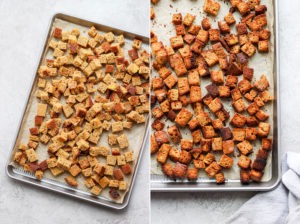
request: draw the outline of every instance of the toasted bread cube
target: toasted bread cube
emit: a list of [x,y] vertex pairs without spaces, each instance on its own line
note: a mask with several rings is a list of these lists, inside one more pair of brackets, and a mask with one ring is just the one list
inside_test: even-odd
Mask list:
[[219,96],[222,98],[226,98],[230,97],[231,93],[230,88],[227,86],[219,86]]
[[249,41],[254,44],[260,43],[259,42],[259,32],[255,31],[251,32],[248,34]]
[[222,133],[220,133],[223,140],[233,139],[232,138],[232,133],[229,127],[225,127],[225,129],[223,126],[221,129],[220,127],[220,132]]
[[233,159],[225,154],[223,154],[220,159],[219,161],[219,165],[224,168],[227,169],[231,168],[233,164]]
[[245,129],[241,128],[233,128],[232,132],[233,136],[233,140],[236,141],[243,141],[245,140],[245,136],[246,134]]
[[227,86],[231,88],[235,88],[237,84],[238,80],[238,77],[237,76],[229,75],[228,75],[226,79],[225,87],[226,86]]
[[252,180],[256,182],[260,182],[262,178],[263,174],[263,172],[254,170],[253,168],[250,172],[250,176]]
[[168,133],[172,140],[175,144],[179,143],[181,138],[181,134],[178,128],[176,128],[178,127],[174,125],[174,126],[169,127],[167,130]]
[[176,49],[180,48],[184,46],[184,42],[182,36],[174,36],[176,37],[171,37],[170,40],[171,47],[174,49]]
[[164,131],[156,131],[154,134],[156,142],[160,145],[165,143],[169,143],[169,139],[167,133]]
[[214,52],[213,50],[206,50],[202,52],[201,53],[201,54],[205,60],[208,65],[208,66],[212,66],[216,64],[216,62],[217,64],[219,60],[217,56]]
[[194,163],[195,168],[200,169],[205,169],[206,166],[204,162],[202,162],[204,161],[199,159],[197,160],[193,160],[193,165]]
[[185,35],[185,26],[182,24],[178,24],[180,25],[175,25],[176,34],[177,36],[181,35]]
[[209,166],[205,168],[205,170],[208,176],[210,177],[214,177],[221,169],[221,167],[216,163],[218,162],[212,162]]
[[190,91],[190,100],[192,103],[199,102],[201,101],[202,97],[202,92],[200,86],[191,86]]
[[270,124],[268,123],[263,122],[259,122],[258,127],[258,131],[257,135],[261,137],[267,137],[270,131]]
[[188,180],[196,180],[198,177],[198,169],[196,168],[189,168],[187,171],[187,176]]
[[92,194],[96,196],[100,195],[100,194],[102,190],[101,188],[97,186],[93,186],[91,190],[90,191]]
[[37,115],[38,116],[45,117],[46,116],[47,108],[47,104],[38,103],[37,112],[36,116]]
[[220,172],[215,175],[216,182],[217,184],[221,184],[225,183],[225,178],[223,172]]
[[212,121],[208,113],[203,111],[204,112],[200,112],[196,117],[200,125],[201,126],[205,126],[211,123]]
[[239,150],[243,155],[247,155],[253,151],[253,148],[250,142],[246,140],[244,140],[244,141],[237,144],[237,147]]
[[115,166],[117,159],[117,157],[112,155],[107,155],[106,162],[107,165],[110,165]]
[[181,139],[180,146],[181,144],[181,150],[185,150],[188,151],[192,150],[193,146],[193,141],[188,139]]
[[81,173],[81,170],[79,166],[75,164],[71,166],[69,170],[70,174],[74,177],[75,177]]
[[87,188],[91,188],[95,186],[95,183],[93,179],[91,178],[87,178],[86,180],[85,178],[84,184]]
[[55,176],[55,177],[60,175],[60,174],[64,173],[64,170],[60,168],[56,167],[52,168],[50,168],[50,170],[53,176]]
[[257,158],[253,161],[252,165],[252,169],[254,169],[259,171],[263,171],[267,163],[268,162],[264,159],[259,157],[255,157]]
[[70,170],[72,163],[71,161],[62,157],[58,157],[57,163],[57,167],[60,168],[64,170]]
[[203,161],[204,163],[208,165],[215,161],[215,156],[213,154],[209,153],[207,153],[204,158]]
[[178,89],[179,95],[183,95],[189,92],[190,91],[190,87],[188,83],[188,79],[184,77],[185,78],[178,78]]
[[115,133],[122,131],[123,131],[123,123],[120,121],[116,122],[113,122],[112,125],[112,132]]
[[261,40],[263,41],[259,41],[258,44],[258,51],[262,53],[267,52],[269,52],[269,41],[267,40]]
[[218,29],[210,29],[209,32],[209,38],[211,42],[221,41],[220,40],[221,36],[220,35],[220,30]]
[[219,98],[215,98],[215,99],[211,101],[208,105],[209,109],[214,113],[220,110],[221,108],[222,110],[223,105],[220,99]]
[[227,25],[226,21],[218,21],[218,26],[222,34],[230,33],[230,28],[228,24]]
[[123,134],[118,137],[117,138],[118,143],[121,149],[124,149],[128,147],[129,145],[128,139],[127,138],[125,134]]
[[232,13],[230,12],[226,15],[225,15],[224,19],[228,25],[231,25],[235,23],[236,21]]
[[209,139],[210,139],[216,136],[216,134],[213,127],[211,126],[203,126],[202,129],[202,131],[204,138]]
[[271,34],[271,32],[265,29],[261,29],[259,32],[259,38],[262,40],[268,40],[270,38]]
[[110,180],[105,176],[101,178],[99,182],[99,186],[100,184],[101,188],[105,188],[107,185],[108,187],[108,185],[110,182]]
[[177,83],[177,78],[173,75],[169,75],[168,77],[164,79],[164,82],[166,86],[170,89]]
[[234,151],[234,144],[233,140],[225,140],[227,141],[223,141],[223,153],[226,154],[232,154]]
[[162,165],[162,170],[164,174],[168,177],[173,178],[173,168],[172,164],[168,163],[166,163]]
[[127,183],[124,181],[119,181],[119,190],[124,191],[127,189]]
[[171,146],[167,144],[162,144],[164,145],[160,145],[162,146],[160,147],[156,157],[157,161],[162,164],[166,163],[170,149],[171,149]]
[[195,144],[200,143],[201,139],[202,139],[201,134],[201,133],[200,129],[196,130],[192,132],[193,141]]
[[134,160],[134,154],[132,150],[131,151],[125,152],[124,155],[127,163],[135,161]]
[[255,115],[258,120],[260,121],[264,121],[268,119],[269,117],[270,116],[263,111],[262,110],[258,110]]
[[69,176],[65,178],[64,178],[67,184],[71,186],[76,187],[78,186],[78,184],[76,180],[73,176]]
[[72,115],[74,111],[73,110],[69,105],[70,104],[64,104],[62,107],[63,112],[66,118],[68,118]]
[[262,141],[261,146],[262,144],[262,149],[265,150],[269,151],[272,150],[272,139],[268,138],[263,138]]
[[187,13],[184,18],[183,20],[183,24],[189,27],[190,26],[192,25],[193,21],[194,21],[196,16],[191,14]]
[[212,70],[210,72],[212,82],[216,84],[217,85],[222,85],[224,82],[224,75],[222,70],[216,70],[218,71]]
[[212,138],[212,150],[215,151],[221,151],[222,149],[222,138],[220,137],[216,137],[218,138]]
[[212,139],[208,139],[202,138],[201,141],[201,150],[204,152],[209,152],[211,149],[212,143]]
[[88,38],[83,36],[79,36],[77,42],[79,45],[83,47],[87,47],[88,42]]
[[216,119],[212,121],[212,125],[214,129],[219,130],[223,128],[224,127],[223,123],[220,119]]
[[228,111],[226,111],[223,107],[222,109],[216,112],[215,114],[218,118],[219,119],[222,121],[226,121],[230,116]]
[[250,42],[249,42],[245,44],[241,47],[241,51],[245,53],[246,55],[250,57],[254,55],[256,51],[256,47]]
[[250,13],[250,7],[248,3],[249,2],[244,2],[242,1],[237,4],[237,8],[241,14],[242,16],[248,13],[249,11]]
[[247,108],[247,112],[251,115],[253,115],[257,113],[258,110],[259,112],[259,108],[256,103],[251,103]]
[[179,97],[179,94],[177,89],[170,89],[168,92],[168,97],[170,101],[177,101]]
[[263,158],[261,159],[267,160],[268,156],[268,151],[263,149],[259,149],[257,152],[257,153],[256,157],[259,158]]
[[233,126],[241,128],[245,125],[246,121],[246,117],[245,117],[242,115],[238,113],[235,113],[230,122]]
[[178,25],[182,23],[182,14],[180,13],[176,13],[178,14],[173,14],[172,17],[172,22],[174,25]]
[[193,130],[200,126],[199,122],[198,122],[197,118],[193,117],[195,118],[193,118],[188,122],[188,126],[190,130]]
[[229,46],[232,46],[238,43],[238,39],[237,35],[233,34],[229,34],[227,35],[226,35],[224,39],[225,39],[225,40]]
[[189,85],[194,86],[192,85],[199,86],[200,84],[200,78],[198,73],[197,70],[191,70],[193,71],[189,71],[188,74],[188,81]]
[[27,149],[25,152],[27,157],[30,162],[34,162],[38,160],[38,157],[36,153],[33,148],[29,148],[31,149]]
[[163,86],[163,79],[159,77],[154,77],[152,80],[152,87],[154,90],[159,89],[161,89]]
[[187,166],[184,164],[180,164],[182,163],[177,162],[173,168],[173,173],[176,178],[184,178],[186,175],[187,170]]
[[262,75],[259,80],[258,80],[254,83],[254,87],[258,90],[262,92],[262,91],[266,90],[269,86],[269,83],[265,75]]
[[236,112],[240,113],[244,111],[246,108],[245,104],[243,100],[244,99],[238,99],[238,100],[233,102],[232,104]]
[[217,2],[213,0],[205,0],[205,2],[203,8],[204,12],[205,12],[214,16],[217,16],[218,13],[220,8],[220,4]]
[[243,169],[247,169],[250,168],[251,163],[251,159],[248,157],[244,155],[242,155],[239,157],[238,166]]
[[241,169],[240,172],[240,180],[242,184],[249,184],[250,182],[250,171],[247,169]]
[[201,21],[202,28],[205,30],[209,30],[211,28],[211,24],[209,19],[210,18],[206,17]]
[[106,165],[105,168],[104,175],[111,176],[113,176],[114,166]]
[[[264,90],[266,91],[261,92],[260,95],[261,100],[265,103],[269,102],[267,101],[272,101],[273,99],[273,98],[268,91]],[[260,104],[261,106],[263,105],[261,104]]]
[[178,162],[180,162],[180,163],[188,165],[191,161],[192,159],[191,153],[187,151],[183,150],[180,152],[180,157],[178,158]]
[[204,30],[199,30],[199,31],[196,37],[196,40],[200,41],[201,45],[201,47],[207,43],[209,38],[209,32]]
[[245,79],[241,80],[238,84],[238,88],[242,94],[246,94],[252,87],[251,83],[247,80]]
[[177,115],[175,119],[175,123],[176,123],[182,127],[185,127],[188,122],[189,122],[193,115],[192,112],[191,112],[185,108],[182,108],[180,112]]
[[181,155],[180,151],[173,147],[171,147],[169,151],[169,155],[168,155],[172,161],[177,162],[179,159]]

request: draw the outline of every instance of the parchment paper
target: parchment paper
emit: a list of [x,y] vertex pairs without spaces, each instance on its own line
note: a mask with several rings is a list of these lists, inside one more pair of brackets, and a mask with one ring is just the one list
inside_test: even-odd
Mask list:
[[[208,16],[209,17],[212,24],[212,28],[218,28],[217,22],[224,19],[224,17],[229,11],[231,5],[229,1],[218,1],[221,5],[220,11],[216,17],[209,16],[203,11],[204,0],[185,0],[169,1],[165,0],[159,2],[154,8],[156,16],[152,23],[151,28],[158,37],[158,41],[162,41],[166,46],[170,46],[169,38],[175,36],[176,36],[175,28],[172,22],[172,14],[177,13],[182,13],[183,18],[188,13],[196,15],[196,18],[193,24],[201,24],[202,19]],[[268,54],[264,54],[257,52],[249,61],[249,67],[254,68],[254,77],[252,83],[263,74],[266,75],[270,83],[269,91],[274,97],[274,71],[273,67],[274,63],[274,33],[273,26],[274,22],[273,7],[272,1],[265,0],[261,0],[261,5],[266,5],[268,8],[267,14],[268,22],[266,29],[270,30],[272,34],[270,39],[269,52]],[[233,165],[229,170],[222,169],[227,180],[232,182],[239,181],[240,177],[240,169],[237,164],[238,160],[238,150],[235,144],[234,161]],[[269,155],[262,180],[262,182],[268,182],[272,177],[272,153],[269,153]],[[269,137],[273,138],[273,107],[272,103],[268,103],[262,109],[269,114],[270,118],[265,122],[269,122],[271,126]],[[161,170],[161,165],[156,162],[156,154],[151,156],[151,174],[164,175]],[[253,153],[249,155],[249,156],[253,161],[259,148],[262,146],[258,140],[251,142],[253,146]],[[202,96],[205,96],[206,92],[205,86],[211,83],[210,78],[201,78],[201,82]],[[226,110],[230,112],[230,116],[234,115],[234,110],[230,104],[232,100],[226,102],[223,98],[222,102]],[[200,170],[199,173],[197,182],[209,181],[209,179],[204,170]],[[192,139],[191,133],[188,128],[180,129],[183,138]],[[165,118],[165,129],[173,124],[174,126],[174,123]],[[238,24],[241,17],[238,11],[233,14]],[[221,156],[221,153],[214,153],[217,162]],[[231,27],[231,33],[237,33],[234,24]],[[161,180],[167,182],[173,182],[171,180],[162,176]],[[217,64],[216,66],[210,68],[210,70],[216,70],[220,68]],[[152,72],[152,76],[159,76],[154,69]],[[211,48],[210,41],[204,49]],[[232,127],[227,120],[226,126]],[[176,180],[177,183],[181,181],[184,182],[187,180]],[[187,108],[191,111],[193,111],[190,105]],[[245,100],[246,106],[250,103]],[[205,107],[205,111],[209,112],[209,110]],[[241,114],[247,115],[247,111]],[[180,146],[176,145],[178,149],[180,149]],[[215,116],[210,113],[212,118]],[[190,164],[191,168],[194,165]],[[241,80],[242,76],[238,78]]]
[[[104,188],[98,197],[102,199],[113,201],[120,204],[122,203],[126,194],[130,188],[132,182],[132,178],[136,167],[136,160],[140,153],[146,129],[146,124],[134,124],[132,129],[122,131],[127,136],[129,143],[128,149],[124,150],[120,150],[122,154],[127,151],[133,150],[134,154],[135,160],[132,164],[132,174],[128,175],[124,175],[124,179],[127,183],[127,189],[125,192],[120,191],[120,198],[117,200],[112,200],[109,195],[109,187]],[[37,84],[38,78],[36,78],[25,116],[23,118],[22,125],[13,151],[16,151],[20,143],[27,144],[30,133],[29,132],[29,128],[34,127],[34,118],[36,114],[39,99],[36,98],[36,94],[38,90]],[[81,35],[88,36],[87,33],[89,27],[82,26],[65,21],[60,19],[56,19],[51,28],[52,32],[55,27],[59,27],[63,29],[63,31],[70,30],[77,28],[81,31]],[[64,187],[70,189],[70,186],[67,185],[64,179],[70,174],[66,172],[54,178],[49,169],[44,173],[44,177],[41,181],[49,179],[59,183]],[[39,158],[39,162],[49,158],[47,151],[48,145],[44,145],[40,143],[36,151]],[[77,175],[76,179],[78,183],[78,187],[73,189],[76,191],[85,192],[89,194],[89,189],[85,187],[84,182],[85,178],[81,175]],[[98,146],[104,146],[111,148],[108,144],[108,132],[104,130],[97,145]],[[132,40],[125,38],[125,44],[123,48],[124,49],[125,57],[128,57],[127,52],[131,48]],[[52,49],[46,48],[46,56],[42,60],[42,64],[45,64],[46,59],[52,58]],[[102,164],[106,164],[106,157],[96,157]],[[24,169],[12,160],[11,164],[20,169]],[[148,45],[143,44],[142,48],[148,51]],[[63,121],[65,118],[61,113],[60,117]],[[95,85],[94,89],[98,89],[98,85]],[[105,33],[98,30],[101,35]],[[49,119],[48,113],[45,120]],[[97,91],[95,95],[101,94]],[[46,42],[50,43],[51,38]],[[64,97],[60,98],[64,100]]]

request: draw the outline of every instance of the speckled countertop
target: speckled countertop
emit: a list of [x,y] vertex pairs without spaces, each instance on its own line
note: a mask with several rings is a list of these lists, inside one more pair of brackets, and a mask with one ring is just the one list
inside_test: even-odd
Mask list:
[[[300,94],[298,91],[300,85],[299,64],[300,41],[299,37],[300,33],[299,21],[300,1],[294,0],[287,1],[279,1],[279,22],[280,28],[279,33],[280,43],[279,47],[280,53],[280,81],[281,103],[281,154],[287,151],[300,151],[300,137],[299,139],[300,125],[299,111],[300,107]],[[202,223],[206,224],[217,223],[221,223],[229,216],[235,212],[241,205],[251,197],[255,193],[232,193],[227,192],[223,193],[162,193],[151,193],[152,200],[151,211],[152,223],[158,224],[173,223]]]
[[45,1],[35,0],[27,1],[9,0],[0,0],[0,64],[0,106],[1,110],[0,123],[0,148],[1,152],[0,161],[0,222],[4,224],[27,223],[33,224],[96,223],[114,224],[148,223],[149,218],[150,194],[148,188],[149,179],[148,174],[148,164],[149,160],[145,153],[143,157],[129,206],[125,210],[116,211],[87,203],[57,194],[32,187],[9,179],[5,173],[5,166],[27,95],[40,55],[46,33],[52,16],[56,13],[61,12],[73,15],[133,32],[148,35],[149,3],[136,0],[125,1],[119,0],[84,1],[76,0]]

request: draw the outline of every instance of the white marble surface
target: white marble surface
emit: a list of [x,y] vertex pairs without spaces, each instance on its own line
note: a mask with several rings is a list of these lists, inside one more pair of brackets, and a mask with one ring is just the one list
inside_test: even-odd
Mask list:
[[149,160],[145,153],[142,160],[136,183],[129,206],[125,210],[116,211],[97,206],[32,187],[9,179],[5,173],[5,165],[23,108],[26,97],[37,63],[51,17],[58,12],[62,12],[108,25],[144,35],[148,35],[148,1],[132,0],[107,0],[95,1],[70,0],[50,1],[33,0],[29,1],[7,0],[0,0],[0,64],[0,109],[0,148],[1,152],[0,161],[0,222],[5,224],[18,223],[28,223],[33,224],[42,223],[46,224],[58,223],[103,223],[107,224],[148,223],[149,215],[149,191],[148,164]]
[[[299,136],[300,128],[300,120],[299,116],[300,102],[300,93],[298,92],[300,83],[299,69],[300,33],[299,21],[300,1],[296,0],[282,1],[279,0],[279,14],[280,30],[279,34],[280,42],[280,66],[281,116],[281,153],[288,151],[296,151],[300,152],[300,140]],[[152,223],[158,224],[173,223],[202,223],[206,224],[215,223],[221,223],[224,219],[232,214],[247,200],[255,193],[231,193],[204,193],[164,194],[152,193],[151,212]]]

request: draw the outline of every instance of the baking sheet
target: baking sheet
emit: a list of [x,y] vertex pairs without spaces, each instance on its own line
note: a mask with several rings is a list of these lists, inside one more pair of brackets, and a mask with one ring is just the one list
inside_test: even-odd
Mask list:
[[[158,41],[162,41],[165,46],[170,46],[169,38],[177,35],[176,34],[175,29],[172,23],[172,14],[177,13],[182,13],[183,18],[188,13],[196,15],[196,18],[193,24],[201,24],[201,20],[206,17],[210,18],[212,24],[212,28],[218,28],[217,22],[223,19],[228,12],[231,5],[229,1],[218,1],[221,5],[220,11],[216,17],[208,16],[203,10],[204,0],[179,0],[177,1],[160,1],[154,8],[155,13],[156,15],[151,28],[158,37]],[[274,88],[276,85],[274,81],[275,74],[274,73],[275,49],[274,14],[274,1],[261,0],[261,5],[266,5],[268,8],[267,14],[268,22],[266,29],[270,30],[272,33],[270,40],[269,53],[267,54],[257,52],[254,56],[249,59],[249,67],[254,68],[254,77],[252,83],[263,74],[266,75],[270,83],[269,91],[274,97],[276,99]],[[162,172],[161,165],[156,162],[156,154],[151,156],[151,182],[164,183],[174,183],[175,181],[166,177]],[[221,169],[224,174],[227,182],[239,182],[240,178],[240,169],[237,165],[238,157],[239,152],[235,144],[235,151],[233,156],[234,164],[231,169]],[[274,128],[277,128],[277,116],[275,119],[274,108],[275,108],[273,103],[268,103],[263,108],[264,111],[268,113],[271,117],[267,120],[271,125],[269,137],[273,139]],[[272,178],[272,159],[273,153],[270,153],[267,162],[262,182],[269,182]],[[198,180],[194,181],[197,183],[204,183],[215,182],[215,179],[209,179],[204,170],[199,170]],[[249,155],[253,162],[260,145],[259,139],[252,142],[253,148],[253,153]],[[202,97],[207,93],[205,86],[211,83],[210,77],[201,79]],[[226,110],[230,112],[230,116],[234,115],[234,110],[230,104],[231,100],[227,100],[221,99]],[[187,128],[180,129],[183,138],[192,139],[190,130]],[[165,129],[174,123],[165,118],[162,120],[165,124]],[[234,16],[237,22],[240,21],[240,13],[235,11]],[[217,162],[222,155],[219,153],[214,153]],[[186,179],[181,180],[176,180],[176,183],[191,182]],[[210,70],[215,70],[220,68],[217,64],[216,66],[210,67]],[[232,24],[231,29],[232,33],[236,33],[236,28]],[[153,69],[152,76],[158,76],[157,72]],[[211,48],[210,41],[204,49]],[[215,116],[206,109],[205,111],[209,112],[212,118]],[[227,120],[226,126],[232,127]],[[190,105],[187,108],[191,111],[193,111]],[[250,103],[244,100],[247,106]],[[274,145],[278,142],[274,140]],[[238,78],[241,80],[242,76]],[[245,112],[241,114],[248,114]],[[273,146],[274,149],[278,147]],[[152,129],[152,134],[154,133]]]
[[[147,127],[147,122],[143,124],[134,124],[132,129],[123,131],[123,133],[127,135],[129,143],[129,147],[125,150],[121,150],[123,153],[130,150],[133,150],[135,159],[131,166],[133,171],[131,175],[125,175],[124,179],[128,184],[126,192],[120,192],[120,198],[117,200],[112,200],[109,195],[109,187],[105,188],[97,198],[103,200],[120,204],[124,203],[124,199],[129,190],[131,190],[133,181],[136,171],[137,164],[141,154],[142,148],[146,133]],[[13,159],[14,152],[18,149],[18,145],[21,143],[27,144],[30,133],[28,129],[34,126],[34,118],[36,114],[37,106],[39,100],[35,97],[38,90],[37,83],[38,79],[38,75],[36,75],[30,95],[25,114],[24,114],[16,141],[14,146],[12,155],[10,159],[10,165],[16,168],[15,171],[22,175],[34,178],[34,175],[23,171],[23,168],[14,162]],[[50,169],[44,172],[44,178],[40,181],[58,185],[63,188],[84,194],[91,195],[88,188],[85,187],[84,182],[85,178],[80,174],[76,179],[78,183],[78,188],[73,188],[66,184],[64,178],[68,176],[68,171],[56,177],[51,174]],[[81,35],[88,36],[87,32],[91,25],[81,25],[82,20],[72,17],[74,22],[71,23],[68,16],[54,16],[52,27],[50,27],[50,35],[56,26],[63,29],[63,31],[70,30],[76,28],[81,31]],[[100,26],[93,23],[97,29],[98,32],[101,34],[111,31],[117,35],[124,34],[125,40],[125,44],[123,48],[125,53],[125,57],[128,58],[127,51],[133,47],[131,46],[134,35],[132,34],[120,31],[113,28],[103,27],[105,29],[98,29]],[[36,151],[39,158],[39,162],[49,158],[47,151],[47,146],[40,143]],[[97,145],[98,146],[106,146],[111,148],[108,144],[108,132],[104,130]],[[52,50],[45,46],[40,64],[45,64],[46,59],[52,58]],[[142,49],[149,51],[149,47],[148,38],[143,37]],[[106,159],[98,157],[98,161],[106,165]],[[46,40],[46,45],[50,42],[51,37]],[[63,121],[65,118],[61,113],[60,117]],[[68,20],[61,19],[59,17],[66,17]],[[49,119],[49,114],[47,114],[46,120]],[[100,94],[98,90],[94,95]],[[97,84],[94,88],[97,89]]]

